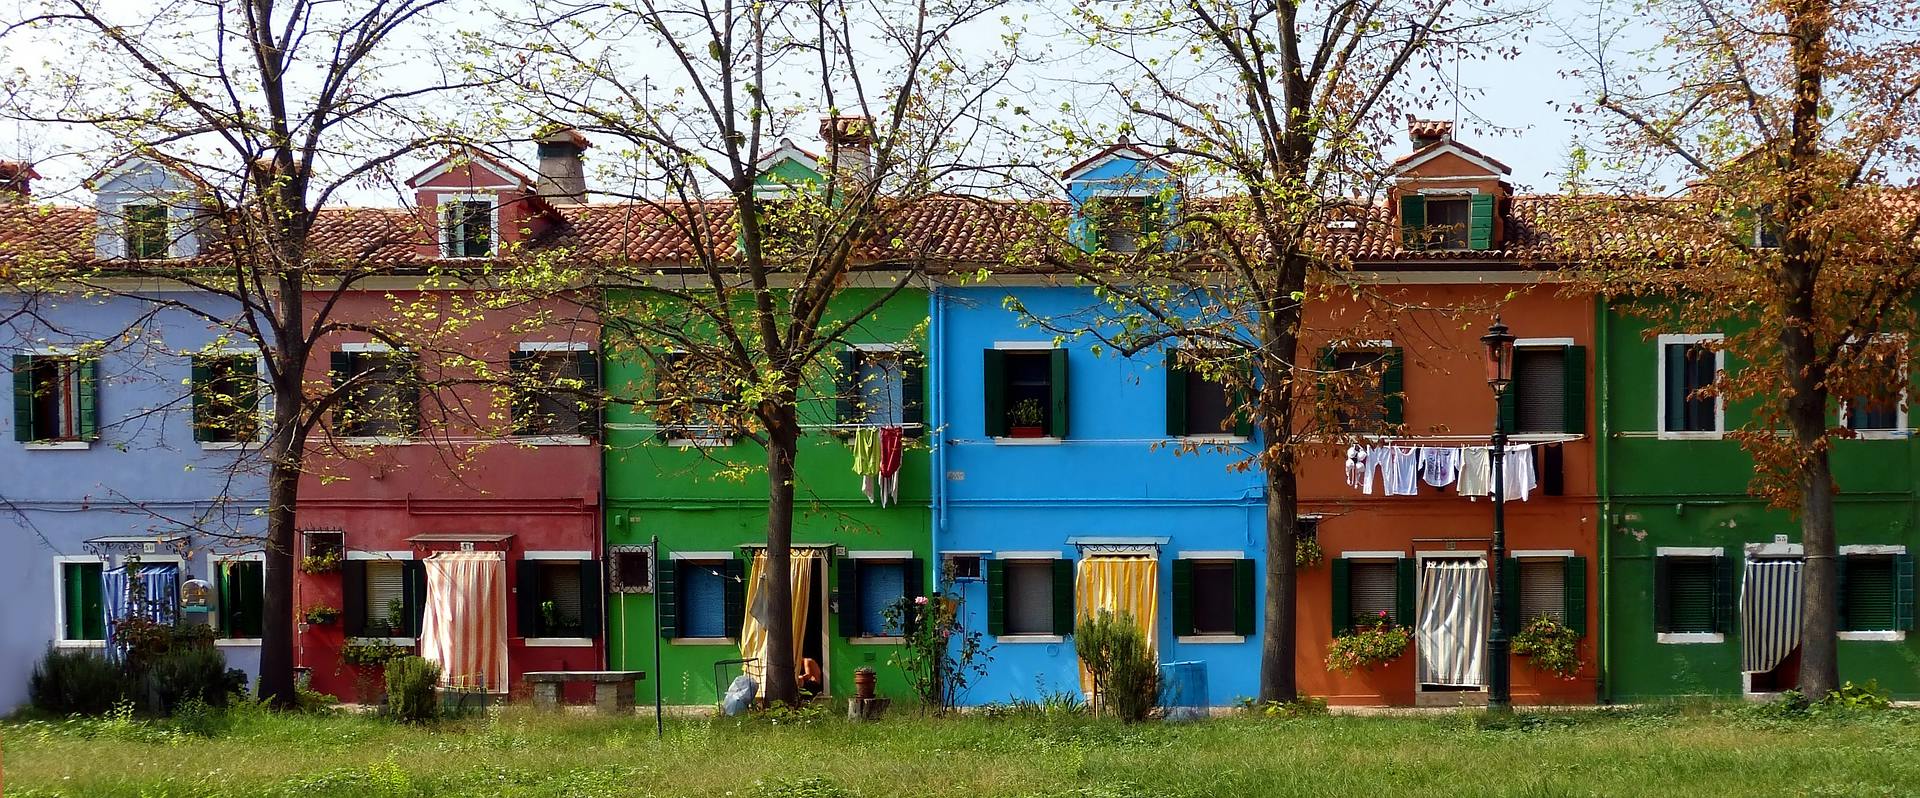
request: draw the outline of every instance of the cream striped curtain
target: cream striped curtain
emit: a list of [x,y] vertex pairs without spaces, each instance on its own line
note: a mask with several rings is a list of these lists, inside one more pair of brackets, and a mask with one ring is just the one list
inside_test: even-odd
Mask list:
[[[1132,616],[1144,634],[1151,650],[1157,651],[1157,620],[1158,598],[1156,577],[1158,561],[1153,557],[1098,555],[1082,559],[1079,563],[1076,584],[1076,619],[1085,620],[1102,611],[1124,612]],[[1079,667],[1080,683],[1084,693],[1091,696],[1093,687],[1090,674],[1083,664]]]
[[1470,687],[1483,686],[1486,665],[1484,655],[1490,627],[1487,570],[1484,560],[1428,560],[1423,566],[1421,584],[1421,609],[1416,630],[1416,650],[1418,657],[1418,681],[1423,684]]
[[1771,559],[1748,561],[1745,565],[1741,599],[1742,647],[1742,672],[1747,673],[1763,673],[1773,669],[1800,644],[1802,605],[1802,562],[1798,560]]
[[[766,592],[763,588],[767,558],[763,548],[755,553],[748,573],[745,598],[745,616],[742,622],[740,644],[742,656],[753,660],[743,665],[743,671],[765,687],[765,664],[767,659]],[[801,661],[813,589],[814,563],[822,559],[821,550],[810,548],[790,548],[794,661],[796,668]]]
[[508,679],[506,566],[503,553],[495,551],[439,552],[424,560],[427,585],[419,655],[441,665],[441,683],[450,687],[481,688],[494,693],[506,692]]

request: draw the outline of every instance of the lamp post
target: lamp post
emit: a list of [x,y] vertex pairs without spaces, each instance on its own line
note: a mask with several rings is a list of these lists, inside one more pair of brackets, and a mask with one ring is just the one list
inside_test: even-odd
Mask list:
[[1504,503],[1505,497],[1503,473],[1507,438],[1499,407],[1512,381],[1514,337],[1497,316],[1481,340],[1485,347],[1486,378],[1495,398],[1495,412],[1490,454],[1493,512],[1493,529],[1488,570],[1491,590],[1491,626],[1487,643],[1487,655],[1490,667],[1488,709],[1495,711],[1510,710],[1509,641],[1502,609],[1504,601],[1500,577],[1505,555]]

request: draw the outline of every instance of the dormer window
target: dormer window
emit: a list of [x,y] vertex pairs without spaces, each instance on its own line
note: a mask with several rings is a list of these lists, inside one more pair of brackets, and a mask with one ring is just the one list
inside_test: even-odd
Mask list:
[[124,252],[127,258],[135,260],[163,259],[169,256],[171,240],[169,228],[169,209],[163,204],[131,204],[122,207]]
[[1090,199],[1087,204],[1088,219],[1097,248],[1116,253],[1131,253],[1139,251],[1143,241],[1157,231],[1157,204],[1151,196],[1110,196]]
[[1425,194],[1408,194],[1401,197],[1401,225],[1406,248],[1443,251],[1486,250],[1492,246],[1494,218],[1494,196],[1487,194],[1455,195]]
[[442,255],[453,258],[482,258],[494,255],[495,227],[494,203],[485,199],[461,199],[442,203],[440,207]]

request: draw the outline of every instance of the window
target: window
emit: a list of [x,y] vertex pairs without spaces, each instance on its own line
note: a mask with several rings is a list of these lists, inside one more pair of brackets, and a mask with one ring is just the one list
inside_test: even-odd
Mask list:
[[1910,630],[1913,625],[1914,589],[1914,569],[1911,554],[1852,554],[1843,552],[1841,563],[1841,630],[1851,632],[1899,631]]
[[1024,635],[1064,636],[1071,633],[1073,622],[1073,576],[1072,561],[1064,559],[995,559],[987,562],[989,632],[995,636]]
[[1160,228],[1162,212],[1157,198],[1148,196],[1106,196],[1086,200],[1086,216],[1093,243],[1097,249],[1118,253],[1138,252]]
[[191,360],[191,382],[194,440],[204,442],[239,442],[256,440],[260,432],[259,398],[261,391],[255,354],[222,354],[194,355]]
[[745,569],[740,559],[674,559],[672,567],[660,570],[656,587],[656,599],[662,607],[661,636],[669,638],[702,639],[735,639],[739,636],[745,609],[744,605]]
[[416,560],[350,559],[342,564],[343,610],[348,636],[398,637],[403,638],[418,636],[423,615],[426,587],[424,566]]
[[97,438],[98,393],[100,384],[98,360],[70,355],[14,355],[13,362],[15,438],[22,442],[61,441],[87,441]]
[[923,562],[916,558],[896,559],[855,558],[841,560],[838,585],[841,632],[846,637],[866,637],[899,636],[910,632],[901,623],[889,622],[886,614],[904,599],[924,594]]
[[1346,383],[1333,399],[1333,412],[1341,430],[1349,431],[1377,432],[1402,423],[1404,402],[1402,357],[1400,347],[1385,346],[1348,349],[1329,349],[1322,352],[1323,368],[1330,373],[1346,375]]
[[1428,196],[1426,203],[1428,249],[1461,250],[1467,248],[1470,210],[1468,197],[1441,199]]
[[1718,334],[1700,335],[1661,335],[1658,340],[1661,353],[1660,384],[1660,431],[1664,434],[1719,434],[1723,428],[1722,408],[1719,396],[1699,395],[1699,391],[1713,385],[1719,371],[1723,368],[1722,353],[1713,350],[1711,343],[1722,339]]
[[597,636],[600,628],[601,583],[600,562],[593,560],[555,560],[531,558],[521,560],[517,566],[516,594],[520,637],[530,638],[589,638]]
[[122,214],[124,221],[124,251],[127,258],[135,260],[163,259],[169,256],[171,237],[169,227],[169,208],[160,204],[134,204],[122,206]]
[[305,543],[304,557],[320,561],[332,560],[335,564],[344,559],[344,533],[340,531],[311,530],[302,532],[302,537]]
[[61,609],[61,641],[93,641],[104,640],[106,636],[105,623],[106,619],[103,584],[103,563],[95,561],[63,561],[58,563],[60,583]]
[[722,365],[704,356],[683,352],[668,352],[660,355],[656,372],[656,396],[662,402],[654,411],[661,437],[676,442],[726,444],[736,426],[733,422],[740,396],[738,388],[728,380]]
[[922,432],[924,421],[924,385],[923,368],[918,353],[905,350],[879,349],[849,349],[838,353],[839,370],[836,376],[836,418],[838,423],[874,426],[903,426],[903,435],[916,436]]
[[338,387],[352,383],[336,406],[335,422],[341,435],[352,438],[398,438],[410,436],[419,430],[421,394],[417,359],[412,353],[381,350],[369,351],[338,351],[333,353],[332,368],[334,385]]
[[555,349],[533,348],[540,345],[524,345],[521,349],[509,354],[509,369],[512,382],[512,412],[515,435],[548,437],[590,435],[598,428],[593,397],[599,386],[599,362],[594,352],[578,349]]
[[217,632],[224,638],[252,639],[261,637],[264,600],[264,562],[259,559],[215,559],[215,585],[218,614]]
[[[1411,625],[1411,606],[1403,609],[1401,599],[1403,592],[1410,597],[1411,581],[1411,560],[1355,560],[1342,558],[1334,561],[1334,602],[1336,635],[1359,624],[1372,624],[1383,618],[1395,625]],[[1403,569],[1408,573],[1405,589],[1401,584]]]
[[610,547],[609,556],[611,563],[611,593],[652,593],[654,587],[652,550],[649,546],[622,545]]
[[1403,244],[1407,249],[1464,250],[1486,250],[1492,248],[1495,217],[1495,198],[1492,194],[1447,195],[1402,194],[1400,203]]
[[1514,380],[1499,404],[1504,429],[1518,433],[1583,433],[1585,429],[1585,347],[1567,345],[1531,346],[1523,344],[1515,349]]
[[983,577],[981,565],[982,559],[980,555],[976,554],[949,553],[943,556],[945,563],[943,570],[946,580],[977,580]]
[[1717,556],[1661,555],[1655,558],[1655,596],[1656,632],[1666,634],[1697,635],[1707,634],[1718,635],[1726,633],[1732,624],[1733,560]]
[[442,250],[444,256],[456,258],[478,258],[494,255],[494,205],[489,200],[461,200],[443,203],[440,207],[442,227]]
[[1875,351],[1864,352],[1856,344],[1853,355],[1866,363],[1870,371],[1876,372],[1871,382],[1885,382],[1889,385],[1872,385],[1870,392],[1846,398],[1842,403],[1842,424],[1849,429],[1865,433],[1888,433],[1904,430],[1906,425],[1905,400],[1906,370],[1904,366],[1905,351],[1897,336],[1884,335],[1875,337]]
[[1172,437],[1231,435],[1242,438],[1250,438],[1252,434],[1250,417],[1242,411],[1243,396],[1220,381],[1206,377],[1191,364],[1191,350],[1171,347],[1166,354],[1167,386],[1167,434]]
[[1232,559],[1214,560],[1181,558],[1172,562],[1172,610],[1175,635],[1180,637],[1216,635],[1252,635],[1255,614],[1255,585],[1253,561],[1249,559]]
[[1503,619],[1510,633],[1518,632],[1529,623],[1543,616],[1558,621],[1583,635],[1586,627],[1586,561],[1584,557],[1564,556],[1520,556],[1504,560],[1502,568]]
[[998,438],[1067,437],[1067,351],[1063,349],[990,349],[985,351],[985,428],[988,436]]

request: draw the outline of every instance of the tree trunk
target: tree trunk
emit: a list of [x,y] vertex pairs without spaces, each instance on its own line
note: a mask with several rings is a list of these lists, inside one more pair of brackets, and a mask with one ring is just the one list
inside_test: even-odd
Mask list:
[[293,594],[296,510],[303,456],[303,444],[297,437],[301,376],[295,372],[281,380],[293,384],[291,396],[276,387],[275,418],[267,453],[269,464],[266,544],[264,550],[262,621],[258,684],[260,697],[275,709],[291,709],[296,703],[294,668],[295,607]]
[[792,401],[774,401],[775,406],[761,413],[768,434],[767,463],[769,490],[765,576],[761,586],[766,592],[764,625],[766,630],[765,685],[764,694],[769,702],[797,704],[800,697],[795,673],[794,642],[796,633],[793,623],[792,563],[791,551],[795,488],[794,481],[798,431],[795,407]]
[[[1297,484],[1290,466],[1265,468],[1268,494],[1266,519],[1267,553],[1265,615],[1259,697],[1261,701],[1291,702],[1297,699],[1296,657],[1297,641],[1297,582],[1295,552],[1297,539]],[[1262,423],[1262,432],[1269,441],[1276,440],[1280,424]],[[1291,461],[1290,456],[1283,452],[1278,457]]]

